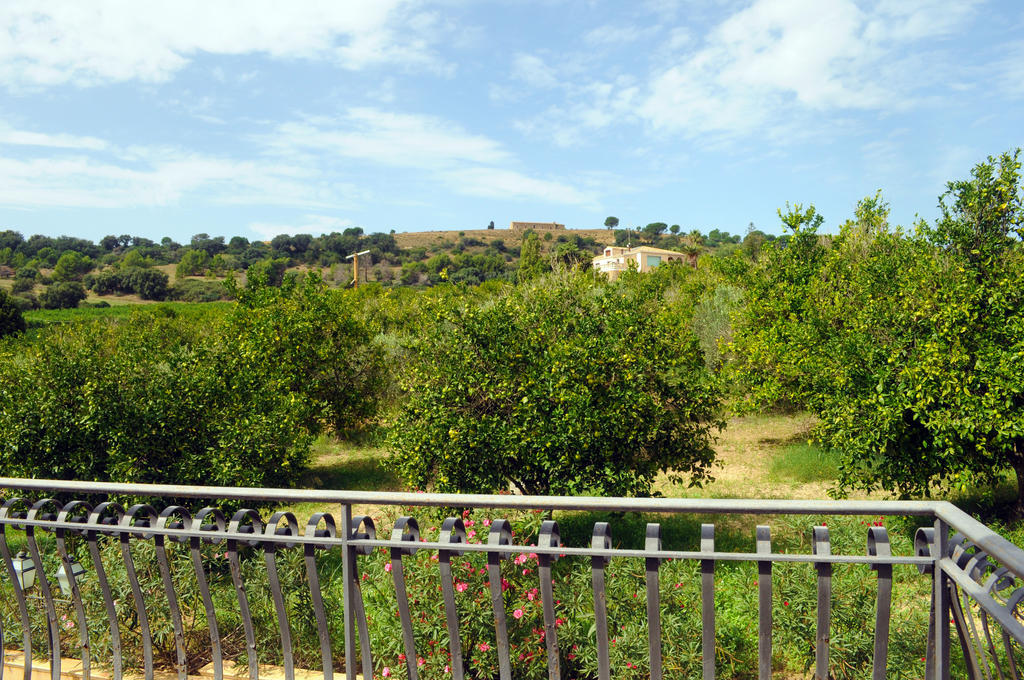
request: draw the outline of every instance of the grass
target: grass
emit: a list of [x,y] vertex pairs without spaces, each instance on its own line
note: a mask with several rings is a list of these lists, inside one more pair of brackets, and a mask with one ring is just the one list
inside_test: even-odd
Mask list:
[[[42,309],[29,311],[24,314],[25,319],[30,328],[38,328],[57,323],[68,323],[116,318],[126,318],[141,307],[131,304],[113,304],[109,307],[82,307],[67,309],[46,310]],[[144,307],[150,311],[199,318],[226,312],[235,303],[228,301],[206,303],[175,302],[147,303]]]
[[830,482],[836,479],[838,472],[838,462],[835,455],[811,444],[792,444],[781,446],[776,454],[771,458],[767,473],[770,477],[785,483],[792,483]]

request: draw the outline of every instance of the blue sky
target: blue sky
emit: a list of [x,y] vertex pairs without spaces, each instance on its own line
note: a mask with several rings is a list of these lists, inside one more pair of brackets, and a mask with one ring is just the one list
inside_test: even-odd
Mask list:
[[600,227],[609,214],[630,226],[662,221],[688,229],[745,231],[749,223],[778,234],[776,210],[787,202],[815,203],[830,229],[850,216],[857,201],[881,188],[892,207],[892,222],[909,225],[916,215],[933,220],[944,182],[966,175],[976,161],[1024,144],[1024,2],[965,0],[759,0],[749,1],[398,0],[250,1],[3,0],[0,17],[0,229],[97,239],[109,233],[187,240],[195,233],[265,239],[279,233],[315,233],[360,226],[369,231],[484,228],[491,219],[501,228],[511,220],[558,221],[573,227]]

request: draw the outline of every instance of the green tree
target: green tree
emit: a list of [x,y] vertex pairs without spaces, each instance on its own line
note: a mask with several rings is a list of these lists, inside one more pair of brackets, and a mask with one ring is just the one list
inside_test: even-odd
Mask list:
[[148,268],[154,265],[154,259],[144,256],[139,249],[134,249],[127,252],[119,265],[124,269],[137,268]]
[[263,381],[262,367],[245,363],[218,324],[196,324],[193,320],[139,311],[123,322],[70,324],[52,327],[30,342],[0,349],[0,466],[11,476],[107,481],[244,486],[293,485],[308,458],[311,437],[301,421],[297,400],[277,383]]
[[81,280],[83,276],[94,268],[94,264],[91,258],[81,255],[75,251],[67,251],[61,255],[56,264],[53,273],[53,279],[57,281],[74,281]]
[[650,223],[645,226],[642,231],[652,242],[657,240],[658,237],[668,229],[668,225],[663,222],[657,222],[653,223]]
[[210,261],[210,256],[206,250],[198,249],[188,249],[182,255],[176,269],[176,278],[181,279],[190,276],[201,276],[205,273]]
[[817,222],[816,215],[795,207],[782,220],[797,227],[787,248],[766,247],[765,263],[756,266],[757,278],[748,289],[749,306],[736,344],[754,400],[766,405],[786,398],[818,415],[817,439],[841,455],[839,488],[885,489],[904,496],[926,494],[935,483],[990,483],[1003,472],[1015,471],[1019,489],[1013,513],[1024,516],[1024,259],[1019,152],[1004,154],[975,166],[969,179],[950,182],[940,201],[941,216],[934,225],[920,224],[912,235],[888,226],[888,208],[878,194],[859,203],[856,214],[831,241],[808,238]]
[[521,282],[528,281],[549,270],[549,268],[541,257],[541,245],[540,240],[535,232],[530,231],[524,239],[521,248],[520,255],[519,268],[517,274],[517,280]]
[[413,342],[414,358],[403,380],[402,411],[389,437],[393,463],[408,483],[418,489],[430,485],[441,491],[484,492],[507,490],[510,484],[530,494],[647,494],[655,474],[666,469],[688,474],[694,484],[708,479],[714,454],[710,446],[713,430],[719,426],[720,395],[717,380],[707,369],[687,320],[662,302],[659,287],[638,277],[610,284],[596,284],[586,275],[558,273],[518,286],[481,304],[444,296],[431,302],[429,313],[434,320]]
[[155,269],[135,267],[122,273],[122,285],[139,295],[142,299],[163,301],[168,296],[169,276],[163,272]]
[[16,303],[8,293],[0,288],[0,338],[24,332],[26,328],[26,324],[21,311]]
[[39,297],[39,301],[43,308],[48,309],[76,308],[80,302],[86,298],[86,293],[82,284],[76,281],[69,282],[57,282],[49,285]]
[[284,257],[278,258],[268,258],[260,260],[251,264],[247,271],[246,277],[247,282],[251,282],[251,287],[260,287],[268,285],[273,286],[281,286],[284,281],[288,263],[288,258]]
[[361,313],[356,291],[330,291],[316,273],[308,273],[301,283],[289,278],[278,288],[251,279],[247,288],[240,288],[229,278],[227,288],[239,301],[223,330],[231,339],[231,362],[246,365],[252,379],[274,386],[298,401],[304,428],[315,434],[325,429],[344,435],[374,416],[388,384],[382,356]]
[[612,216],[607,216],[604,222],[604,225],[607,229],[612,230],[618,227],[619,223],[619,218]]

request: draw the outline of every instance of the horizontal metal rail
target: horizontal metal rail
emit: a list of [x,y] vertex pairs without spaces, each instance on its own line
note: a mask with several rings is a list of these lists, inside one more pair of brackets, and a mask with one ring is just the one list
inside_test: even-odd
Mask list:
[[[817,586],[814,658],[815,677],[829,678],[834,565],[868,566],[877,580],[872,678],[887,678],[894,565],[912,566],[933,581],[927,657],[928,678],[950,677],[950,624],[954,627],[968,675],[974,679],[1021,678],[1024,627],[1018,605],[1023,599],[1024,551],[949,503],[932,501],[817,501],[613,498],[435,494],[123,484],[1,478],[0,488],[31,494],[70,496],[94,501],[8,498],[0,507],[0,554],[15,597],[26,663],[26,680],[30,680],[34,628],[29,604],[42,602],[46,622],[44,636],[53,680],[59,680],[61,650],[71,629],[76,628],[84,678],[90,678],[90,616],[101,616],[110,630],[114,680],[122,680],[130,645],[148,679],[156,673],[154,604],[160,593],[173,629],[175,671],[184,680],[190,670],[185,628],[198,612],[183,610],[181,573],[173,568],[171,545],[188,551],[192,576],[206,624],[215,680],[224,678],[223,614],[215,609],[214,587],[229,587],[237,601],[250,676],[258,680],[260,651],[251,607],[252,585],[244,579],[243,561],[261,553],[287,679],[295,678],[296,653],[291,609],[282,581],[282,555],[301,550],[310,612],[315,621],[324,680],[331,680],[336,658],[343,657],[347,678],[379,672],[371,642],[371,623],[363,591],[369,562],[383,560],[395,593],[408,678],[418,680],[417,654],[424,644],[412,608],[408,579],[415,569],[411,556],[423,550],[436,562],[441,580],[438,606],[443,607],[450,675],[457,680],[482,672],[468,668],[474,650],[463,646],[454,558],[471,553],[484,556],[498,663],[493,677],[512,678],[514,664],[504,577],[529,557],[537,578],[535,594],[543,614],[542,636],[549,678],[560,678],[573,654],[558,642],[563,610],[553,588],[553,564],[563,558],[590,564],[597,679],[611,678],[613,665],[608,589],[615,576],[606,572],[612,558],[643,564],[649,674],[652,680],[663,677],[661,576],[664,563],[675,560],[699,564],[702,672],[706,680],[716,675],[715,577],[718,562],[749,562],[757,565],[758,677],[766,680],[772,673],[773,564],[814,564]],[[673,515],[840,515],[929,517],[934,524],[916,533],[913,554],[893,554],[885,527],[867,526],[865,554],[835,554],[827,526],[813,526],[810,554],[774,550],[769,526],[757,526],[753,553],[715,549],[714,524],[703,524],[698,550],[663,545],[660,523],[649,521],[643,548],[616,547],[611,523],[598,522],[589,545],[563,545],[557,521],[544,521],[533,545],[514,542],[509,521],[495,516],[476,542],[461,516],[444,520],[435,541],[424,538],[414,517],[398,517],[389,535],[380,537],[370,516],[353,516],[353,505],[533,511],[643,513],[650,521]],[[214,506],[192,511],[172,503],[188,498],[222,504],[310,502],[339,507],[339,513],[317,512],[302,526],[291,513],[238,509],[230,517]],[[318,558],[339,555],[345,639],[339,647],[331,638],[325,589],[337,587],[338,572],[323,573]],[[45,569],[44,550],[54,550],[71,594],[63,606]],[[143,587],[144,565],[133,552],[142,544],[154,545],[160,585]],[[231,581],[215,585],[205,545],[227,557]],[[109,576],[122,573],[130,586],[130,620],[123,619],[126,602],[117,600]],[[14,557],[9,543],[12,532],[23,533],[28,555]],[[124,509],[110,498],[149,498],[160,508],[140,503]],[[29,597],[26,573],[34,572],[42,598]],[[87,574],[75,559],[87,546],[92,571]],[[88,611],[83,591],[102,601],[102,611]],[[37,540],[42,533],[53,533],[57,544]],[[66,624],[57,614],[68,606]]]

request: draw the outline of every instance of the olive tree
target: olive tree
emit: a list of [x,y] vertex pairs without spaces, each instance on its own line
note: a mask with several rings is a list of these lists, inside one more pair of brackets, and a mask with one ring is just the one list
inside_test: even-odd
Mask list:
[[402,409],[389,437],[393,464],[409,484],[419,489],[430,485],[442,491],[491,492],[515,488],[528,494],[647,494],[658,471],[673,471],[698,484],[710,478],[713,432],[721,426],[719,384],[707,369],[686,318],[660,302],[658,287],[635,277],[613,284],[597,284],[587,275],[561,273],[508,289],[492,299],[471,303],[460,297],[438,297],[429,310],[433,320],[412,347],[413,358],[402,380]]

